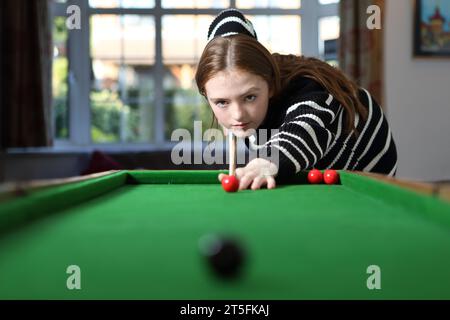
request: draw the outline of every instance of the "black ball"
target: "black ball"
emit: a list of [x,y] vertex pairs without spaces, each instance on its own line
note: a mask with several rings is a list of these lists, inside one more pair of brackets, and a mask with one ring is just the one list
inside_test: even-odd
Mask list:
[[204,237],[201,242],[201,248],[210,268],[217,277],[225,279],[229,279],[238,278],[241,274],[245,258],[243,247],[237,240],[229,237],[217,236],[210,236]]

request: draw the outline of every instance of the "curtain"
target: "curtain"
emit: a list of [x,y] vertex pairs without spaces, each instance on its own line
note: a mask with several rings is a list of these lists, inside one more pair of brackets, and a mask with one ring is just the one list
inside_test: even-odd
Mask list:
[[1,47],[2,71],[0,75],[2,87],[1,124],[1,148],[50,146],[52,142],[51,102],[52,104],[51,81],[52,49],[51,28],[49,13],[49,4],[47,0],[2,0],[0,4],[0,15]]
[[[339,56],[340,68],[363,88],[367,89],[382,106],[384,106],[384,87],[383,68],[384,64],[383,53],[383,44],[384,0],[341,0],[339,5],[340,13],[340,35]],[[367,19],[374,14],[367,14],[367,8],[372,5],[377,5],[381,10],[381,29],[369,29],[367,26]]]

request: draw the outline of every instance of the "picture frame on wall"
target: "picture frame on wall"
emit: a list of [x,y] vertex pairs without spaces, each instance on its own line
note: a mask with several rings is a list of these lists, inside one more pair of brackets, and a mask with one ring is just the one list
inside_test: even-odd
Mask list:
[[414,56],[419,57],[450,57],[450,0],[415,0],[415,7],[414,32]]

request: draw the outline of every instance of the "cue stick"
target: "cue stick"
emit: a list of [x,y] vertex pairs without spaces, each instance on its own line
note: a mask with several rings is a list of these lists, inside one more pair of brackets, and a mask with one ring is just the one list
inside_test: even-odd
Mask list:
[[229,175],[235,176],[236,164],[236,137],[230,130],[229,133]]

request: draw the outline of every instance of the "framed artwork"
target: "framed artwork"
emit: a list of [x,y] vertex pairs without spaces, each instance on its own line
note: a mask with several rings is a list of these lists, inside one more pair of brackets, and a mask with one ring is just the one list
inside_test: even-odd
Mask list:
[[414,34],[414,56],[431,57],[450,57],[450,0],[416,0],[415,5]]

